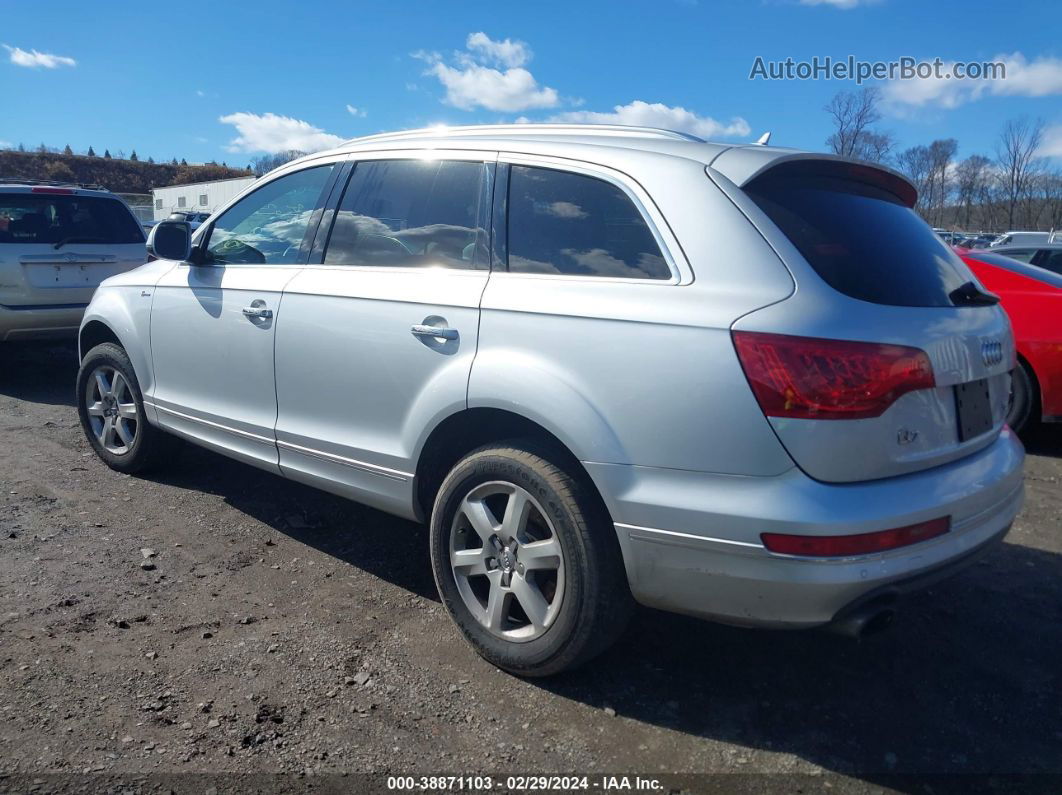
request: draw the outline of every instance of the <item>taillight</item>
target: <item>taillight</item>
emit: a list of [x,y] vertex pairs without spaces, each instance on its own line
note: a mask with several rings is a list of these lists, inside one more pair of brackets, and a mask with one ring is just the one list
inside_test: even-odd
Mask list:
[[889,530],[842,536],[811,536],[770,533],[761,533],[761,539],[768,551],[790,555],[820,557],[847,557],[877,553],[910,545],[942,535],[950,530],[950,517],[941,518]]
[[39,187],[31,187],[31,192],[35,194],[69,195],[75,194],[75,190],[71,189],[63,188]]
[[859,419],[879,416],[904,393],[936,386],[932,366],[926,353],[916,348],[896,345],[824,339],[755,332],[735,331],[733,337],[738,356],[746,376],[762,409],[767,416],[810,419]]

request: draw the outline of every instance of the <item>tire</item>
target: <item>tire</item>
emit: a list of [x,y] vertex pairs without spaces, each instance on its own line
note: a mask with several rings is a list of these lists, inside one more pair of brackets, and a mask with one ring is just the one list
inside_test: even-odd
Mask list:
[[1012,370],[1011,393],[1008,405],[1007,424],[1016,432],[1020,433],[1028,429],[1034,424],[1035,412],[1037,405],[1037,395],[1033,378],[1024,364],[1020,363]]
[[92,348],[84,358],[78,371],[76,394],[79,418],[85,435],[96,454],[113,470],[130,474],[141,473],[158,467],[170,457],[175,439],[149,423],[145,418],[142,394],[132,365],[124,349],[114,343],[103,343]]
[[633,605],[614,528],[592,487],[557,463],[563,457],[532,444],[515,441],[479,448],[461,459],[443,480],[432,510],[430,538],[433,573],[444,607],[472,647],[489,662],[518,676],[546,677],[583,664],[612,644],[623,633]]

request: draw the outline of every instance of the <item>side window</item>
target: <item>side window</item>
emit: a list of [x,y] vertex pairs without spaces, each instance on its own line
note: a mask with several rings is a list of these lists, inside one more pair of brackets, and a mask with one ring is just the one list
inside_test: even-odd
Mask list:
[[1016,250],[1004,252],[1006,256],[1026,263],[1030,263],[1034,255],[1037,253],[1035,249],[1027,249],[1025,250]]
[[620,188],[601,179],[545,168],[512,166],[510,173],[508,212],[508,268],[510,272],[655,279],[669,279],[671,274],[654,237],[638,208]]
[[213,226],[207,245],[208,258],[217,263],[244,264],[292,264],[296,262],[310,219],[333,168],[332,164],[302,170],[274,180],[241,200],[218,217]]
[[486,211],[487,164],[480,162],[415,160],[360,161],[355,168],[338,207],[324,259],[326,265],[410,267],[441,267],[467,269],[486,266],[487,235],[482,221]]
[[1062,274],[1062,250],[1046,250],[1043,258],[1040,263],[1040,267],[1044,268],[1055,273]]

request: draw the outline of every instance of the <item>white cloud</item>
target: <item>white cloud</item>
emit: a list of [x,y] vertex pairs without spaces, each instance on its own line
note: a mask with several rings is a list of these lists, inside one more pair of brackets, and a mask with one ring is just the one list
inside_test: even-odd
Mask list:
[[365,109],[358,108],[350,104],[346,104],[346,109],[349,114],[355,117],[363,118],[363,117],[367,116],[367,111],[363,110]]
[[10,53],[10,62],[16,65],[29,68],[41,68],[53,69],[63,66],[76,67],[76,60],[70,57],[40,52],[34,49],[29,51],[3,44],[2,46]]
[[412,55],[428,63],[426,74],[436,77],[446,90],[445,102],[464,111],[481,107],[495,111],[510,112],[536,108],[554,107],[560,102],[556,89],[539,85],[532,73],[523,67],[532,57],[531,49],[524,43],[507,39],[496,42],[480,31],[469,35],[466,41],[466,51],[455,54],[453,64],[447,64],[439,53],[417,52]]
[[344,139],[324,131],[304,121],[272,113],[258,114],[239,112],[220,117],[219,122],[234,125],[238,134],[226,148],[233,152],[259,152],[274,153],[292,150],[313,152],[333,147],[341,143]]
[[[949,109],[990,96],[1013,96],[1040,97],[1062,94],[1062,58],[1040,57],[1030,61],[1020,52],[1001,54],[989,60],[1004,63],[1005,77],[977,79],[960,79],[939,77],[888,81],[884,87],[883,96],[887,104],[901,111],[905,107],[937,106]],[[952,74],[955,65],[953,61],[943,63],[944,74]]]
[[616,105],[612,112],[572,111],[555,115],[549,120],[558,122],[609,124],[654,127],[687,132],[702,138],[725,137],[741,137],[750,135],[750,127],[745,119],[737,116],[725,123],[709,117],[700,116],[680,106],[670,106],[660,103],[648,103],[638,99],[626,105]]
[[466,46],[469,51],[480,56],[486,61],[493,62],[511,68],[523,66],[531,60],[532,54],[527,44],[521,41],[514,41],[507,38],[500,41],[491,40],[484,32],[477,32],[469,35],[466,41]]
[[1062,123],[1049,126],[1045,128],[1041,145],[1037,152],[1040,156],[1049,157],[1057,157],[1062,158]]
[[838,9],[847,10],[854,8],[860,5],[868,5],[878,2],[878,0],[800,0],[801,5],[815,6],[820,5],[828,5]]

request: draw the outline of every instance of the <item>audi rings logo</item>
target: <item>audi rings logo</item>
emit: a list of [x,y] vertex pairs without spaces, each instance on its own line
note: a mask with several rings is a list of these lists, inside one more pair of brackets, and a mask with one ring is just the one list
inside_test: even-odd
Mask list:
[[982,342],[981,351],[983,363],[987,366],[991,367],[1000,364],[1003,360],[1003,348],[1002,343],[997,340],[987,340]]

